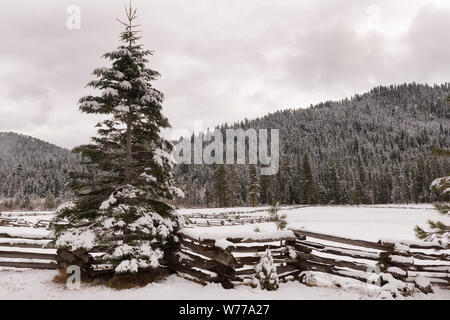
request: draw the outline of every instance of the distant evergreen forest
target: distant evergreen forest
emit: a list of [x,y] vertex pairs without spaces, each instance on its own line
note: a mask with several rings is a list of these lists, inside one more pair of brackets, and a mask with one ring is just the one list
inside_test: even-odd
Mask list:
[[[450,159],[445,157],[433,157],[431,147],[450,147],[450,105],[445,101],[450,92],[450,83],[434,86],[410,84],[374,88],[370,92],[337,102],[330,101],[303,109],[287,109],[260,118],[218,127],[222,132],[229,128],[280,129],[280,168],[278,174],[273,176],[259,176],[259,167],[247,165],[178,165],[175,170],[176,177],[186,196],[177,202],[180,206],[195,207],[229,207],[279,203],[284,204],[360,204],[433,202],[438,197],[428,188],[433,179],[450,174]],[[79,157],[67,150],[31,137],[12,133],[0,133],[0,185],[1,209],[51,208],[72,196],[64,187],[70,170],[80,170]]]
[[68,150],[29,136],[8,132],[9,133],[0,133],[0,196],[2,199],[2,209],[23,209],[25,210],[37,208],[48,209],[54,208],[57,204],[70,196],[64,188],[69,171],[80,167],[78,163],[79,157]]
[[253,120],[246,120],[230,125],[225,124],[218,128],[224,132],[228,128],[280,129],[280,170],[276,176],[259,176],[258,170],[247,165],[236,166],[224,165],[211,166],[203,165],[179,165],[176,174],[187,197],[179,203],[184,206],[216,206],[220,207],[279,203],[284,204],[360,204],[433,202],[438,196],[428,188],[433,180],[450,172],[450,159],[432,156],[431,147],[450,147],[450,106],[446,100],[450,92],[450,83],[432,86],[415,84],[394,85],[387,87],[378,87],[365,94],[341,101],[320,103],[307,109],[284,110]]

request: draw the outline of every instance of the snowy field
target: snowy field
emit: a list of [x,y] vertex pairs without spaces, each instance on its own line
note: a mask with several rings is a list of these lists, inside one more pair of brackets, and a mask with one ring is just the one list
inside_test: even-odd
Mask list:
[[[429,219],[450,222],[450,218],[438,213],[430,203],[421,205],[384,205],[362,206],[344,206],[304,207],[298,208],[282,207],[280,214],[287,214],[288,228],[304,229],[310,231],[351,238],[370,241],[389,240],[417,241],[413,230],[416,225],[424,226]],[[195,234],[203,238],[209,238],[218,239],[226,237],[263,237],[275,232],[276,228],[273,223],[259,223],[250,225],[232,226],[217,226],[205,228],[193,228],[187,232]],[[183,214],[204,213],[221,213],[233,211],[238,211],[236,207],[232,209],[183,209],[179,212]],[[255,217],[269,214],[265,211],[250,213],[256,208],[238,208],[244,215],[255,215]],[[254,231],[257,226],[260,232]]]
[[[406,205],[341,206],[281,207],[280,214],[287,214],[288,228],[293,228],[357,239],[370,241],[389,240],[417,241],[414,234],[413,230],[416,225],[426,226],[427,220],[438,220],[450,223],[450,217],[439,214],[430,204],[411,205]],[[251,237],[262,238],[276,234],[276,226],[272,223],[266,222],[232,226],[222,226],[200,227],[190,226],[186,229],[189,234],[196,235],[202,238],[221,239],[228,237]],[[225,213],[236,213],[257,218],[261,216],[268,216],[268,207],[253,208],[243,207],[240,208],[179,209],[179,213],[184,215],[201,214],[212,214],[219,215]],[[48,235],[49,231],[34,228],[0,227],[0,234],[4,233],[27,238],[38,238]],[[39,220],[51,220],[54,215],[50,212],[2,212],[1,217],[16,217],[33,223]],[[260,232],[255,232],[256,227]]]
[[[263,291],[245,286],[241,286],[231,290],[225,290],[219,285],[212,284],[204,287],[174,275],[159,283],[150,284],[144,288],[120,291],[116,291],[102,286],[92,286],[84,284],[77,290],[69,290],[63,285],[52,282],[56,271],[24,270],[1,268],[0,273],[0,299],[204,299],[208,300],[213,299],[371,299],[390,298],[376,287],[346,278],[333,277],[323,274],[318,274],[315,287],[309,287],[296,282],[283,283],[278,291],[274,292]],[[376,206],[290,207],[283,207],[281,213],[287,215],[288,227],[363,240],[376,241],[380,239],[416,241],[413,230],[415,225],[425,225],[428,219],[450,221],[435,211],[431,205],[382,205]],[[258,223],[245,225],[229,226],[198,227],[192,226],[185,228],[185,232],[201,238],[252,237],[264,238],[275,235],[276,231],[273,223]],[[267,215],[267,208],[181,209],[180,213],[185,215],[200,214],[214,214],[238,212],[243,215],[253,215],[257,217]],[[0,227],[0,234],[7,234],[29,238],[41,238],[49,234],[49,230],[33,228]],[[33,222],[44,219],[51,219],[52,214],[48,212],[38,213],[24,212],[20,213],[2,213],[2,216],[17,217]],[[401,299],[450,299],[450,292],[436,288],[434,294],[428,295],[418,293],[411,297],[401,297]],[[254,231],[257,226],[260,232]]]

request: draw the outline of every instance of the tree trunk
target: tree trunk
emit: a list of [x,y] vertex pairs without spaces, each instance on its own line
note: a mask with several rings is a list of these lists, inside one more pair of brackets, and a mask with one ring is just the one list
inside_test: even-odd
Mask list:
[[131,150],[132,134],[131,136],[132,130],[132,121],[130,113],[128,116],[127,123],[127,129],[126,152],[125,173],[125,184],[129,184],[131,181],[131,165],[132,159]]

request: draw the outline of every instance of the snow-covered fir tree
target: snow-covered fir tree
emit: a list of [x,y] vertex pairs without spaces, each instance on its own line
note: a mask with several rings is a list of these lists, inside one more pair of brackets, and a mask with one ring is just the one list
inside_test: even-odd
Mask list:
[[[425,229],[419,226],[416,226],[415,231],[418,238],[428,241],[435,241],[444,245],[448,245],[450,242],[450,226],[440,221],[436,221],[428,220],[428,229]],[[450,212],[450,176],[445,176],[434,180],[431,184],[430,189],[440,194],[442,201],[435,203],[436,210],[447,216]],[[439,148],[432,148],[433,155],[450,157],[450,150]]]
[[147,67],[147,57],[153,54],[137,43],[140,38],[135,23],[137,12],[129,7],[127,11],[127,22],[121,22],[126,29],[120,35],[121,45],[116,50],[103,55],[112,66],[99,68],[92,73],[97,77],[87,85],[102,93],[98,95],[90,95],[80,99],[79,108],[83,113],[104,115],[108,118],[97,125],[99,134],[92,138],[92,143],[78,147],[74,150],[82,154],[84,166],[95,169],[96,174],[92,175],[87,171],[72,173],[70,185],[75,193],[76,200],[58,208],[55,223],[56,247],[72,250],[89,250],[93,248],[100,248],[105,252],[104,261],[113,265],[117,274],[135,273],[142,269],[157,267],[166,245],[178,241],[176,233],[182,225],[183,221],[169,201],[183,194],[175,185],[172,173],[171,152],[172,144],[161,136],[161,129],[169,128],[169,121],[161,114],[164,95],[152,86],[152,82],[159,77],[159,73]]
[[271,250],[268,249],[263,255],[259,263],[255,266],[255,270],[256,274],[252,280],[252,286],[271,291],[277,290],[279,287],[279,280]]

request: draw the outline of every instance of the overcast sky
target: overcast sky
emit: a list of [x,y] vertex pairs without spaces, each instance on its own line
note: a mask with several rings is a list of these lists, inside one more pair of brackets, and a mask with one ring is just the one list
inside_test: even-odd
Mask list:
[[[365,92],[374,86],[416,81],[430,84],[448,82],[450,73],[450,0],[444,0],[206,0],[134,0],[133,5],[138,8],[139,21],[142,25],[144,47],[156,51],[149,64],[163,76],[153,85],[165,93],[164,112],[175,129],[192,130],[194,121],[202,121],[204,129],[222,123],[257,117],[285,108],[302,108],[325,100],[338,99]],[[94,68],[105,65],[100,55],[116,48],[121,27],[115,19],[124,17],[123,0],[17,0],[3,1],[0,13],[1,38],[0,53],[0,131],[13,131],[28,134],[68,148],[87,142],[95,131],[93,125],[98,120],[77,111],[77,100],[89,92],[85,87]],[[67,7],[77,4],[81,10],[81,29],[67,29]]]

